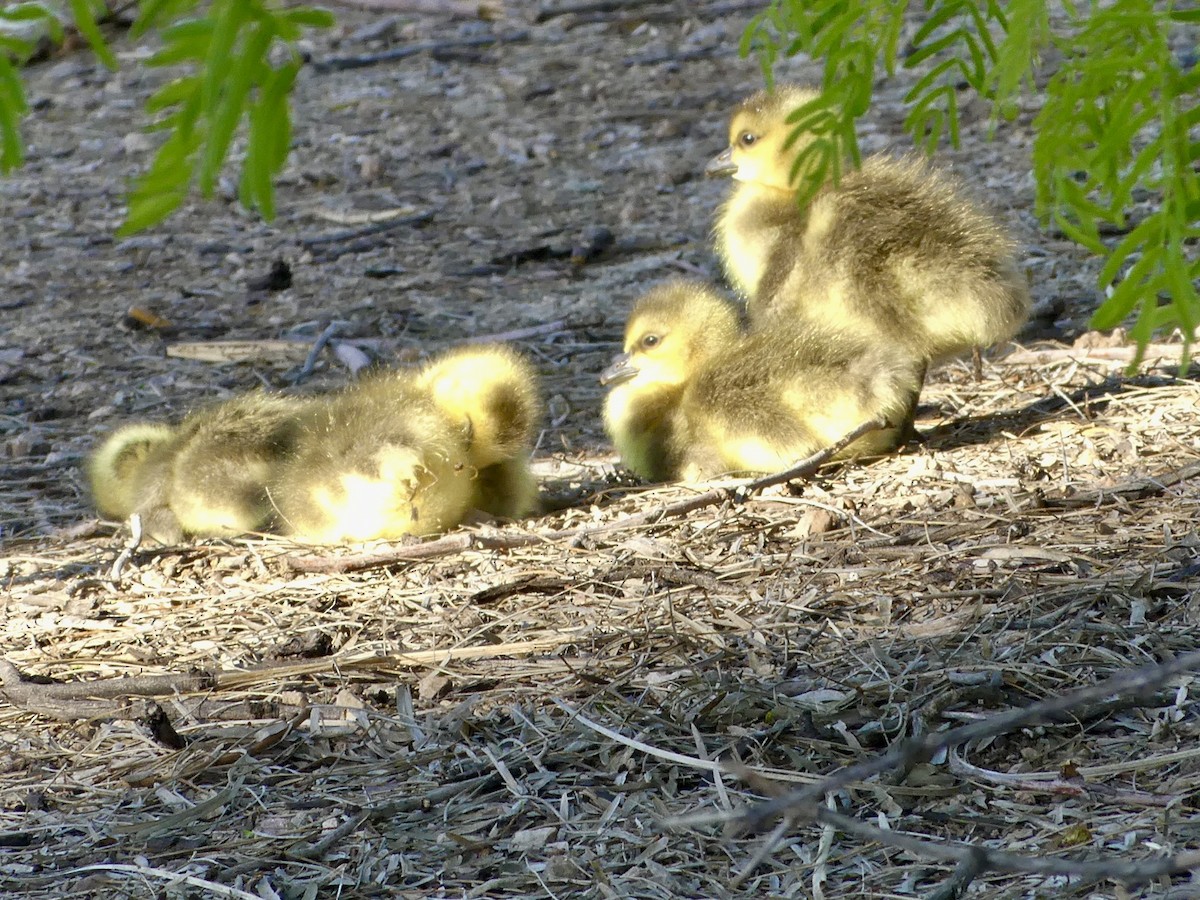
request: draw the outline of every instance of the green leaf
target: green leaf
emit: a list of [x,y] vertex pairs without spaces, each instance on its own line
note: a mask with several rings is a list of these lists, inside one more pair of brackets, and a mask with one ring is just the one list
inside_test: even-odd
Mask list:
[[219,0],[212,5],[213,29],[205,60],[205,75],[202,105],[205,110],[215,110],[223,88],[229,75],[233,49],[242,28],[249,20],[250,4],[244,4],[238,0]]
[[280,12],[280,16],[286,21],[308,28],[329,28],[335,24],[335,17],[328,11],[323,9],[311,7],[297,7]]
[[1098,330],[1108,330],[1117,326],[1124,320],[1138,303],[1146,299],[1153,300],[1153,295],[1147,296],[1147,276],[1152,273],[1158,262],[1159,254],[1154,248],[1148,248],[1127,273],[1115,286],[1111,294],[1092,317],[1092,327]]
[[[6,86],[5,92],[0,93],[0,172],[7,173],[23,164],[24,160],[23,146],[20,134],[20,117],[25,108],[25,99],[20,83],[17,79],[11,62],[0,54],[0,82]],[[15,93],[8,85],[16,83]]]
[[200,87],[201,81],[200,76],[192,75],[175,79],[162,86],[146,101],[146,109],[152,113],[161,111],[169,107],[182,103],[191,97],[196,95]]
[[14,22],[27,21],[40,21],[44,22],[52,42],[57,45],[62,43],[64,39],[64,29],[59,19],[39,3],[18,3],[0,9],[0,19]]
[[154,67],[169,66],[185,62],[203,62],[208,55],[212,34],[212,23],[207,21],[187,23],[163,35],[164,47],[147,60],[146,65]]
[[1098,282],[1102,285],[1112,284],[1117,278],[1120,270],[1130,256],[1143,246],[1161,243],[1162,237],[1162,223],[1160,217],[1152,215],[1146,218],[1127,234],[1109,254],[1108,258],[1098,277]]
[[261,20],[250,27],[242,53],[231,58],[223,95],[211,119],[209,137],[200,168],[199,185],[203,195],[212,196],[220,166],[225,158],[234,133],[245,110],[248,95],[257,73],[265,67],[264,58],[274,36],[273,23]]
[[183,192],[173,193],[168,192],[142,195],[131,198],[125,220],[117,231],[117,236],[123,238],[163,221],[176,209],[180,206],[185,196]]
[[69,0],[76,27],[81,35],[85,38],[95,54],[108,69],[115,70],[119,64],[104,39],[97,24],[91,4],[86,0]]
[[1168,13],[1168,17],[1174,21],[1187,24],[1200,23],[1200,8],[1193,8],[1191,9],[1179,9],[1173,10]]
[[0,104],[8,107],[15,118],[19,118],[28,112],[28,104],[22,82],[15,68],[6,56],[0,53]]

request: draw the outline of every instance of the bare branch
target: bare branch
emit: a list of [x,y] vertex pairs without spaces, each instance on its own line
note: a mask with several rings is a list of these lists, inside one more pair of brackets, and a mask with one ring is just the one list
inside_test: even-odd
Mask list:
[[884,754],[838,770],[814,784],[753,806],[740,816],[741,825],[748,830],[760,830],[781,815],[791,815],[803,819],[816,818],[821,800],[827,793],[886,771],[927,761],[939,752],[969,741],[997,736],[1025,726],[1057,721],[1074,710],[1117,695],[1127,697],[1158,688],[1174,676],[1200,667],[1200,650],[1180,655],[1160,664],[1122,671],[1107,679],[1069,694],[1049,698],[1026,707],[1013,709],[951,730],[897,742]]

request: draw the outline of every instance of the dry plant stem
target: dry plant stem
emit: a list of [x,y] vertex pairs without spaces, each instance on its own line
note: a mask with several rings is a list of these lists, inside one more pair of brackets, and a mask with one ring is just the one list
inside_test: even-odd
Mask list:
[[464,340],[465,344],[495,343],[522,340],[563,331],[569,328],[566,321],[561,319],[539,325],[526,327],[498,333],[474,336]]
[[714,489],[689,498],[625,517],[609,524],[559,530],[538,534],[483,534],[461,533],[381,553],[335,557],[321,556],[288,556],[285,561],[295,572],[338,573],[439,557],[468,550],[505,550],[561,541],[578,542],[684,515],[699,509],[729,500],[739,502],[766,488],[810,475],[847,446],[867,433],[887,426],[883,419],[877,418],[861,424],[832,445],[816,452],[785,471],[749,481],[735,488]]
[[302,238],[301,243],[306,249],[316,250],[325,245],[341,243],[388,232],[405,225],[420,224],[430,220],[433,214],[425,211],[380,222],[375,222],[360,228],[346,229]]
[[740,816],[740,826],[750,830],[758,830],[781,815],[818,818],[820,801],[828,793],[850,784],[899,767],[908,767],[930,759],[938,752],[966,742],[1000,735],[1024,726],[1055,721],[1064,714],[1116,695],[1135,695],[1161,686],[1171,677],[1200,667],[1200,651],[1193,651],[1175,657],[1164,663],[1121,672],[1096,684],[1071,693],[991,716],[962,727],[899,742],[884,754],[841,769],[814,784],[753,806]]
[[155,704],[141,701],[114,702],[120,698],[159,696],[242,688],[252,685],[292,677],[342,672],[359,669],[397,669],[418,668],[458,659],[485,659],[499,656],[539,654],[554,650],[576,638],[578,632],[564,632],[551,638],[476,647],[468,646],[389,654],[373,652],[301,662],[265,665],[242,671],[232,670],[184,675],[136,676],[68,683],[42,684],[26,681],[16,666],[6,660],[0,660],[0,699],[31,712],[62,720],[121,718],[140,719],[150,715]]
[[[487,46],[498,43],[513,43],[528,40],[529,31],[517,31],[500,35],[483,35],[439,41],[418,42],[380,53],[351,57],[335,57],[313,62],[313,67],[318,71],[336,71],[363,68],[404,59],[425,52],[435,53]],[[306,246],[311,246],[311,241],[307,239],[301,242]],[[392,225],[404,224],[404,220],[400,220]]]
[[103,699],[134,696],[167,696],[179,693],[195,693],[212,689],[216,684],[215,676],[204,673],[157,676],[131,676],[83,682],[41,684],[24,680],[16,666],[7,660],[0,660],[0,691],[12,702],[21,705],[19,698],[29,697],[50,698],[57,700]]
[[1196,851],[1143,861],[1104,860],[1094,861],[1041,857],[1031,857],[964,844],[946,844],[920,838],[901,832],[883,830],[847,815],[818,806],[813,817],[818,822],[829,825],[846,834],[920,855],[980,867],[971,877],[987,870],[1039,875],[1077,877],[1091,880],[1112,879],[1131,884],[1144,882],[1157,877],[1200,867],[1200,852]]
[[7,660],[0,660],[0,697],[11,705],[48,718],[68,721],[109,719],[113,718],[147,720],[155,713],[157,703],[138,700],[132,701],[126,698],[164,696],[180,693],[196,693],[210,689],[217,683],[214,677],[198,673],[178,676],[136,676],[84,682],[42,684],[25,680],[16,666]]
[[291,377],[292,384],[298,384],[309,377],[313,372],[318,359],[324,348],[340,329],[341,325],[338,321],[328,325],[316,339],[300,369]]
[[481,18],[481,13],[485,13],[500,5],[486,2],[471,2],[471,0],[337,0],[339,5],[391,12],[397,12],[469,18]]
[[930,900],[954,900],[963,894],[972,881],[986,870],[985,861],[985,854],[978,848],[972,848],[973,852],[963,858],[956,867],[950,879],[930,895]]
[[[1080,362],[1101,361],[1128,363],[1134,359],[1137,353],[1136,346],[1094,348],[1067,347],[1050,349],[1022,349],[993,361],[993,364],[1026,366],[1068,361]],[[1178,363],[1182,355],[1182,344],[1150,343],[1145,349],[1140,365],[1145,368],[1165,363]]]

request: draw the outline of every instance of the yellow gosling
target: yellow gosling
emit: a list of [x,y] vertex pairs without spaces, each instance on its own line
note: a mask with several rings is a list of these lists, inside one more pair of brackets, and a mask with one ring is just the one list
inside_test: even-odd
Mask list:
[[[790,143],[789,114],[817,96],[813,90],[782,84],[771,93],[757,93],[738,106],[731,119],[729,147],[708,165],[708,173],[732,176],[736,184],[719,213],[715,229],[716,244],[729,278],[746,298],[753,330],[781,320],[796,320],[878,338],[903,347],[930,362],[1009,339],[1027,318],[1030,304],[1026,281],[1016,262],[1014,241],[997,220],[970,201],[956,183],[917,158],[869,157],[860,169],[846,172],[837,186],[827,183],[805,209],[797,205],[793,169],[811,139],[803,134]],[[813,178],[812,164],[796,172],[797,179]]]
[[904,439],[920,387],[923,365],[906,354],[878,347],[853,335],[812,327],[790,327],[742,335],[733,306],[700,284],[675,282],[651,291],[637,303],[627,324],[624,351],[602,375],[602,382],[613,385],[605,404],[605,425],[627,467],[647,480],[700,480],[726,473],[779,471],[835,441],[865,420],[882,414],[890,427],[861,437],[840,454],[842,459],[890,452]]

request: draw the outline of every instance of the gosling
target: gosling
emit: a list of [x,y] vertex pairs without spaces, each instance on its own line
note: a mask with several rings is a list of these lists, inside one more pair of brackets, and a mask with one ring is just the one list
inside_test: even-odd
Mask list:
[[677,281],[653,290],[638,301],[626,325],[624,351],[602,375],[601,382],[612,386],[603,410],[606,428],[626,466],[647,481],[702,480],[726,473],[782,471],[815,451],[831,445],[865,420],[882,415],[888,426],[862,436],[839,453],[839,459],[878,455],[895,449],[907,436],[924,368],[908,356],[846,331],[835,332],[828,326],[795,326],[772,333],[761,331],[742,334],[735,307],[701,284]]
[[273,507],[267,486],[278,464],[294,452],[297,436],[297,414],[305,405],[303,401],[257,393],[198,410],[175,426],[139,422],[117,430],[94,452],[87,469],[95,505],[102,516],[121,520],[138,512],[145,534],[163,544],[178,543],[185,535],[227,537],[268,528],[273,521]]
[[281,467],[270,488],[282,531],[300,540],[315,543],[335,543],[438,533],[460,524],[473,508],[508,518],[527,514],[537,506],[537,487],[528,467],[534,433],[541,416],[535,373],[529,363],[513,351],[498,347],[450,351],[416,373],[394,372],[370,378],[312,407],[302,422],[297,452]]
[[93,497],[100,514],[116,519],[140,513],[146,534],[163,543],[176,543],[184,537],[226,537],[252,531],[276,531],[312,543],[332,543],[435,533],[458,525],[474,507],[498,516],[522,516],[537,508],[537,488],[528,464],[541,411],[535,371],[521,356],[502,346],[445,353],[418,372],[394,372],[369,378],[335,395],[301,400],[253,393],[188,415],[178,427],[140,422],[118,430],[98,448],[87,465]]
[[800,164],[801,154],[813,141],[803,133],[790,144],[789,114],[819,96],[814,91],[793,85],[778,85],[773,93],[759,92],[739,105],[731,118],[729,147],[706,167],[709,175],[731,175],[737,182],[718,215],[715,230],[717,249],[730,280],[746,299],[752,328],[764,328],[783,320],[799,319],[905,346],[912,353],[930,363],[1010,339],[1029,315],[1030,301],[1026,281],[1015,260],[1015,241],[995,219],[971,203],[952,180],[915,158],[868,157],[860,170],[845,173],[837,186],[827,182],[806,208],[797,205],[796,183],[814,177],[814,164]]

